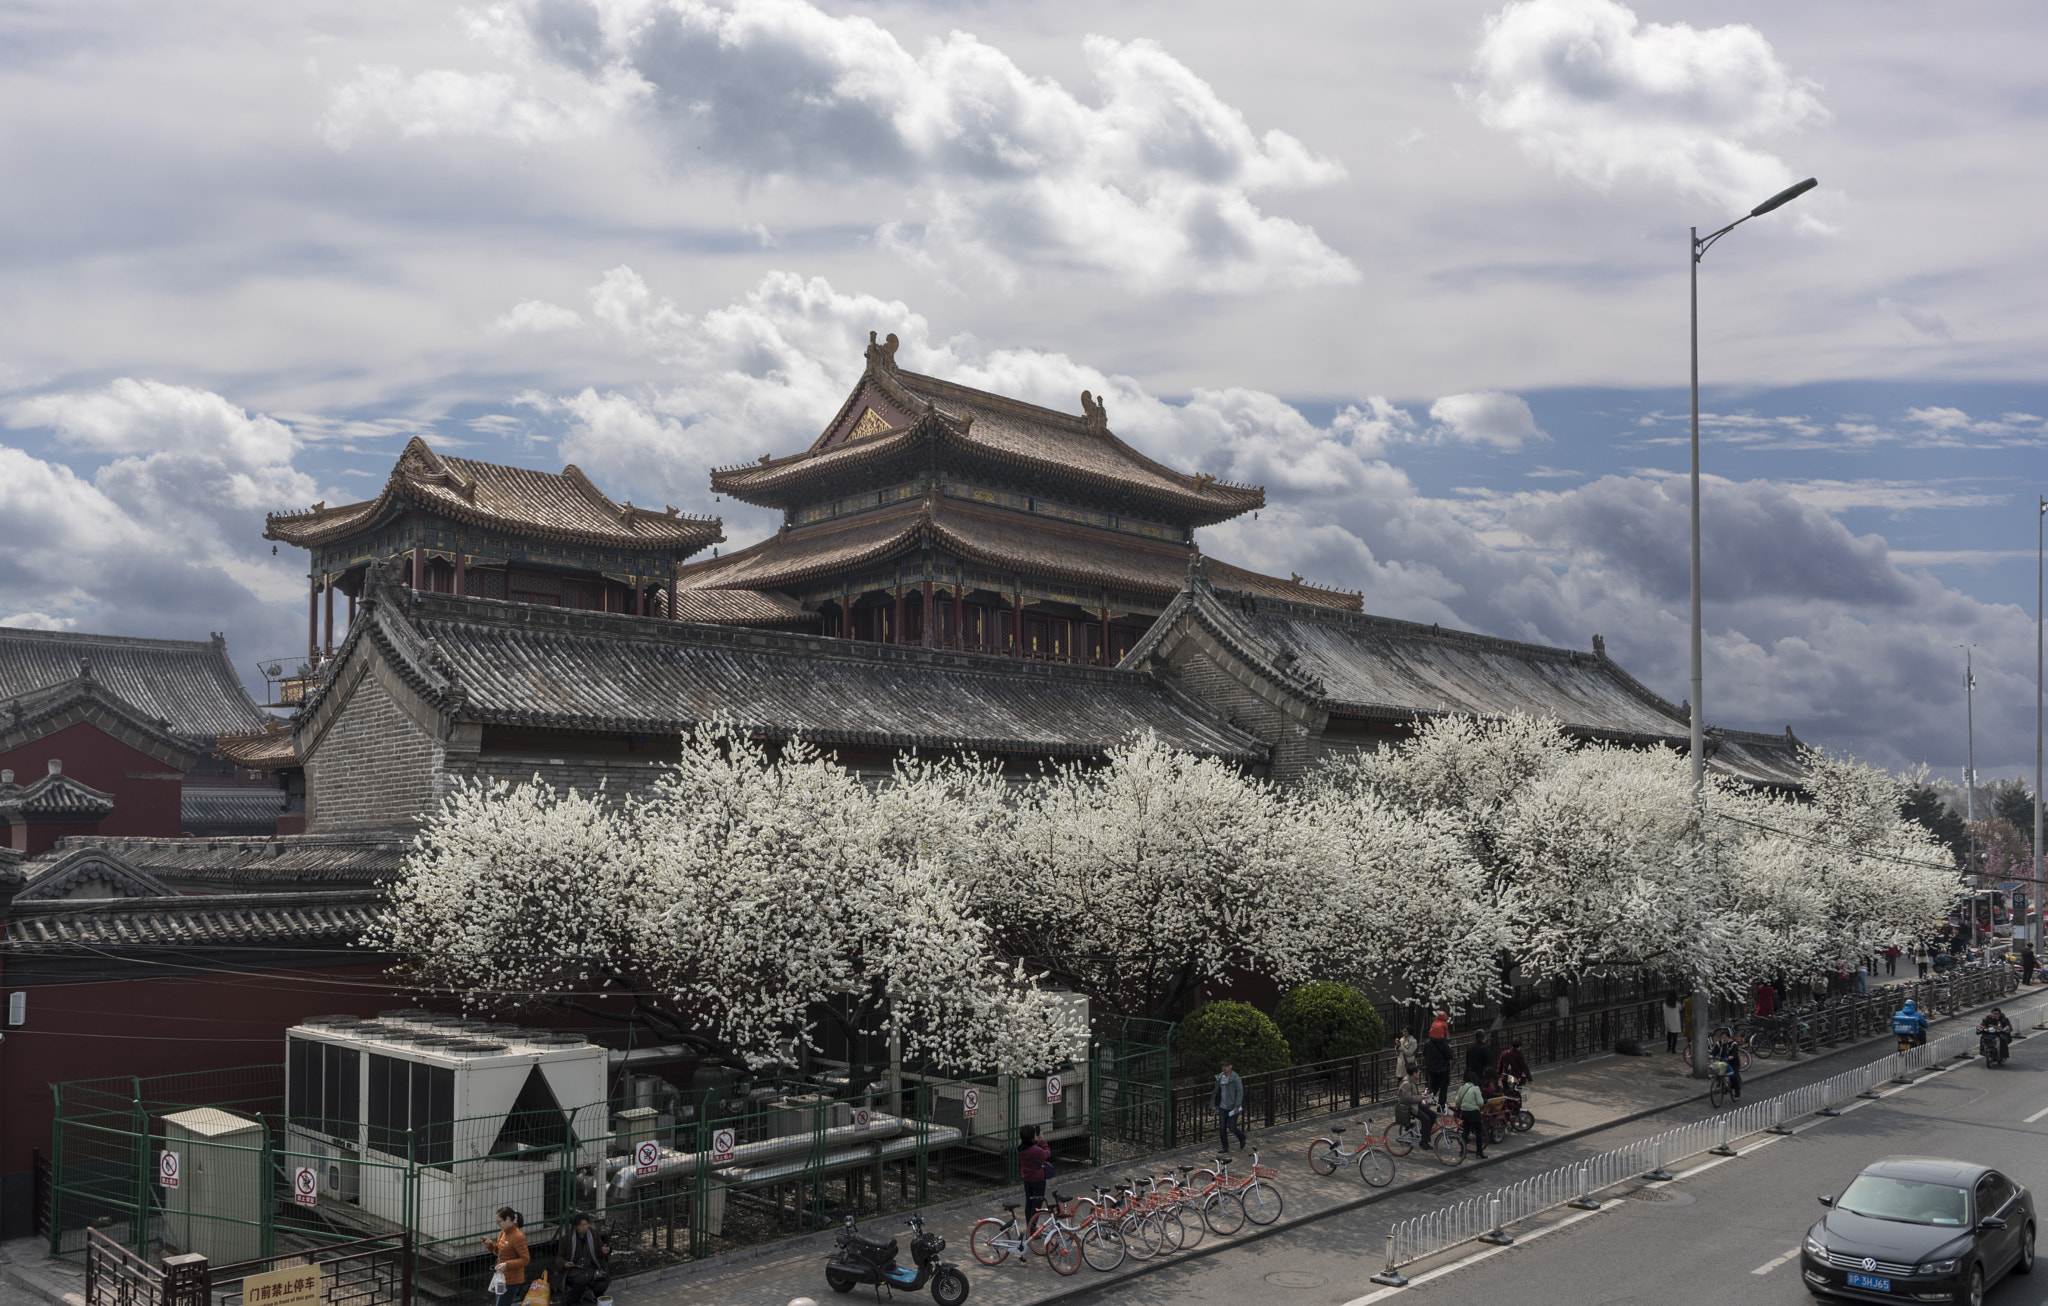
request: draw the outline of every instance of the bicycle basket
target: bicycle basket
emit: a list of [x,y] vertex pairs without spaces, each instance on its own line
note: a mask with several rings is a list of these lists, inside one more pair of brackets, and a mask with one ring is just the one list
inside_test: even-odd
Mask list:
[[1267,1179],[1278,1178],[1278,1171],[1272,1167],[1257,1164],[1253,1169],[1254,1177]]

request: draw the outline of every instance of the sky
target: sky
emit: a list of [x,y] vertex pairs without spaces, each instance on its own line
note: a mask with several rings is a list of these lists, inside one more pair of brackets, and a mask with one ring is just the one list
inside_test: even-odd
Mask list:
[[1889,767],[1960,774],[1966,754],[1964,653],[1975,659],[1975,756],[1983,776],[2032,773],[2035,570],[2025,565],[2025,503],[2048,485],[2048,267],[2035,253],[2048,93],[2038,75],[2048,16],[1983,3],[1623,4],[1609,0],[1234,5],[663,0],[148,5],[15,0],[0,19],[0,625],[196,638],[221,629],[243,670],[303,648],[304,556],[261,540],[264,513],[373,497],[409,437],[467,457],[587,472],[615,498],[723,515],[731,548],[767,533],[770,513],[712,498],[708,469],[807,446],[858,377],[868,330],[898,333],[904,366],[1078,413],[1082,388],[1104,396],[1115,432],[1173,466],[1267,487],[1265,510],[1200,534],[1217,557],[1362,593],[1367,611],[1584,650],[1597,632],[1620,663],[1674,702],[1687,697],[1687,228],[1717,229],[1804,176],[1820,188],[1733,231],[1704,257],[1699,277],[1707,713],[1714,724],[1779,731]]

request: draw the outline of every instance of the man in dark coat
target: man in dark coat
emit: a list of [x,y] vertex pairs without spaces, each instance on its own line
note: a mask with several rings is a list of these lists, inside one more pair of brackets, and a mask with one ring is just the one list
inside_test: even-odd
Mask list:
[[1466,1080],[1483,1085],[1495,1068],[1495,1057],[1483,1033],[1477,1033],[1468,1048],[1465,1059],[1464,1073]]
[[1430,1092],[1440,1104],[1447,1103],[1453,1050],[1447,1037],[1430,1037],[1423,1047],[1423,1059],[1428,1078]]

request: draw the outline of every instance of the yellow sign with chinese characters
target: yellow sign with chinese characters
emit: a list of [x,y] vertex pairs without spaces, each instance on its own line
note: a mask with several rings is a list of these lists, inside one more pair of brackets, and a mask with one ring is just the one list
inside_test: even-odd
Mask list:
[[245,1276],[242,1286],[243,1306],[319,1306],[322,1279],[321,1266],[307,1265]]

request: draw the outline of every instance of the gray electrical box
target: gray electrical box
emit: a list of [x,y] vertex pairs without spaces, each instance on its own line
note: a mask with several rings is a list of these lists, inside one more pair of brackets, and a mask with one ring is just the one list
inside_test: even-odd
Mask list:
[[259,1121],[214,1108],[199,1108],[164,1116],[162,1150],[178,1154],[177,1186],[163,1189],[166,1241],[180,1251],[203,1254],[216,1266],[255,1259],[262,1254],[262,1231],[265,1207],[272,1199],[270,1179],[264,1172],[265,1128]]

